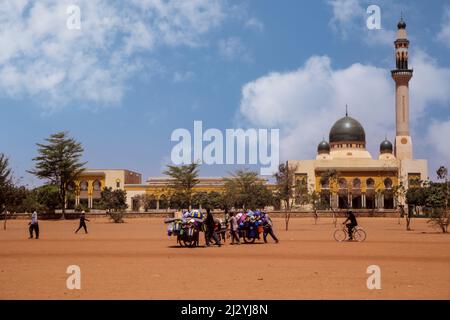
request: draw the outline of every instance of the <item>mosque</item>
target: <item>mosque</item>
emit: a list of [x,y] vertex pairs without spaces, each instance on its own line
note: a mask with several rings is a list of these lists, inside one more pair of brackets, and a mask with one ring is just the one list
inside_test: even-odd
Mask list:
[[395,41],[396,68],[391,72],[396,88],[395,114],[396,124],[396,135],[394,143],[386,139],[380,143],[379,154],[376,160],[366,149],[366,137],[364,129],[360,122],[347,114],[332,125],[329,134],[329,140],[319,142],[317,149],[317,155],[315,160],[292,160],[288,161],[289,166],[295,168],[296,183],[306,184],[308,188],[314,188],[323,201],[329,202],[330,206],[335,208],[376,209],[393,209],[404,203],[404,199],[397,199],[393,193],[395,186],[403,185],[406,189],[413,183],[427,178],[427,161],[413,159],[413,145],[409,125],[409,82],[413,75],[413,70],[408,68],[408,54],[409,42],[407,38],[406,25],[402,18],[398,24],[397,37]]
[[[409,125],[409,82],[413,75],[413,70],[408,68],[408,54],[409,42],[407,38],[406,24],[402,18],[398,24],[397,37],[395,41],[396,68],[391,72],[396,88],[395,112],[396,126],[396,137],[393,143],[386,139],[380,143],[378,156],[374,158],[366,149],[366,137],[364,128],[360,122],[347,114],[332,125],[328,141],[323,140],[318,144],[316,159],[310,160],[290,160],[286,163],[295,170],[295,182],[304,184],[309,191],[314,190],[320,195],[321,201],[328,203],[333,208],[345,208],[387,210],[392,209],[404,203],[404,199],[394,197],[393,191],[395,187],[401,185],[407,188],[418,180],[427,180],[427,161],[413,159],[413,145]],[[144,211],[136,202],[136,195],[147,194],[154,198],[153,210],[169,209],[168,199],[171,179],[164,177],[150,178],[143,184],[141,174],[125,169],[110,170],[90,169],[85,171],[76,183],[74,205],[82,204],[89,208],[95,208],[99,200],[101,188],[124,189],[127,193],[127,203],[130,211]],[[224,183],[223,178],[202,177],[193,192],[223,191]],[[330,176],[330,172],[334,172],[332,178],[325,178]],[[268,186],[273,189],[273,185]]]

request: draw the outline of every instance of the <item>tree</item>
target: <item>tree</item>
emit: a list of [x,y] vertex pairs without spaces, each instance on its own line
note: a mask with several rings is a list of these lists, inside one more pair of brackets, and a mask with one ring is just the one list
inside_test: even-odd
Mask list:
[[187,205],[189,209],[191,209],[193,188],[199,183],[198,176],[198,171],[199,163],[193,163],[191,164],[178,166],[168,165],[166,170],[163,173],[173,178],[173,180],[170,185],[177,195],[177,198],[183,198],[187,201]]
[[196,208],[205,208],[207,207],[209,203],[208,200],[208,196],[207,192],[201,191],[203,192],[197,192],[193,194],[192,199],[192,206]]
[[35,169],[28,171],[37,177],[49,181],[49,184],[57,186],[60,206],[62,210],[63,219],[65,215],[65,207],[67,190],[69,185],[75,182],[79,176],[84,170],[84,166],[87,162],[79,162],[83,152],[82,145],[72,138],[69,138],[67,132],[58,132],[45,139],[46,143],[37,143],[38,151],[38,156],[33,159],[35,162]]
[[58,200],[60,199],[58,197],[59,193],[58,186],[54,185],[44,185],[33,190],[36,194],[37,202],[45,211],[50,212],[54,212],[58,207],[59,209],[61,204]]
[[443,180],[444,184],[445,201],[444,206],[446,212],[448,209],[449,188],[448,179],[448,169],[444,166],[442,166],[436,171],[438,180]]
[[447,233],[450,222],[450,217],[448,209],[449,192],[448,171],[446,167],[442,166],[437,170],[437,176],[438,180],[443,180],[443,183],[431,183],[429,187],[429,191],[427,193],[426,203],[425,205],[431,209],[431,213],[430,220],[427,222],[436,227],[441,228],[443,233]]
[[408,211],[406,215],[406,230],[411,232],[411,224],[414,213],[418,213],[419,208],[424,206],[426,201],[426,189],[422,181],[417,181],[410,186],[406,192],[406,201],[408,205]]
[[171,208],[180,210],[184,208],[189,208],[190,204],[189,205],[189,200],[186,194],[180,191],[176,191],[172,193],[171,194],[169,200]]
[[[321,185],[328,185],[329,189],[330,190],[326,190],[323,195],[331,198],[334,192],[338,192],[339,188],[339,184],[340,174],[339,172],[333,169],[331,169],[322,173],[321,176],[320,181]],[[336,211],[335,213],[334,207],[331,202],[331,201],[327,202],[323,202],[323,205],[327,208],[325,209],[329,209],[332,211],[333,223],[335,228],[336,228],[337,222]]]
[[137,200],[139,205],[137,206],[142,207],[143,207],[146,212],[153,207],[154,209],[154,206],[157,200],[155,196],[153,195],[145,194],[141,194],[134,197],[133,196],[133,200]]
[[405,202],[406,194],[406,190],[402,182],[399,183],[399,184],[392,187],[392,193],[395,203],[400,204],[398,205],[399,209],[398,223],[400,226],[401,220],[400,220],[405,214],[405,212],[403,203]]
[[116,223],[123,223],[123,217],[128,206],[126,202],[126,191],[119,189],[114,190],[110,187],[107,187],[102,190],[101,195],[100,204],[102,208],[107,210],[107,212],[112,219]]
[[224,203],[224,198],[221,193],[214,191],[209,192],[201,191],[202,192],[197,192],[193,194],[192,199],[192,206],[196,208],[201,208],[206,209],[208,208],[213,209],[218,208],[225,209],[227,208],[225,204]]
[[8,216],[8,212],[7,207],[14,204],[14,186],[12,180],[12,175],[11,170],[9,167],[9,159],[2,153],[0,153],[0,214],[4,213],[4,230],[6,230]]
[[12,177],[11,170],[9,167],[9,159],[2,153],[0,153],[0,213],[4,211],[8,201],[8,195],[12,186]]
[[286,163],[281,163],[278,168],[278,172],[273,175],[276,179],[277,198],[284,204],[285,210],[285,227],[287,231],[288,229],[290,218],[290,211],[293,204],[295,200],[294,193],[295,189],[295,173],[298,167],[294,166],[290,166]]
[[273,203],[272,192],[264,184],[263,180],[259,178],[257,172],[245,170],[238,170],[230,175],[232,176],[224,178],[225,183],[224,204],[229,208],[233,207],[254,210],[258,208],[263,208]]
[[208,206],[213,209],[217,208],[224,209],[228,209],[224,204],[223,196],[221,193],[214,191],[212,191],[208,193]]
[[320,193],[319,193],[315,190],[313,184],[311,187],[311,191],[308,195],[308,201],[311,205],[313,209],[314,215],[314,224],[317,224],[318,214],[317,216],[317,211],[323,206],[321,196],[320,198]]

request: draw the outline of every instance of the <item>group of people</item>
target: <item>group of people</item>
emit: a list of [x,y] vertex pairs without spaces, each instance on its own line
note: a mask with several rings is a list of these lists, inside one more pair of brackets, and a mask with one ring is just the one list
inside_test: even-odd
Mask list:
[[[211,244],[211,240],[214,240],[216,245],[221,246],[221,241],[216,232],[215,229],[216,222],[210,209],[208,207],[206,216],[204,223],[206,228],[205,233],[205,241],[208,248]],[[231,212],[230,216],[226,218],[226,224],[230,226],[231,244],[240,244],[239,225],[235,212]],[[273,223],[268,213],[262,212],[263,230],[263,239],[266,244],[267,242],[267,236],[270,235],[277,244],[279,241],[273,230]],[[39,229],[38,216],[36,211],[34,211],[31,216],[31,220],[29,223],[29,239],[33,239],[33,234],[35,235],[35,239],[39,239]],[[352,240],[353,229],[358,225],[356,217],[350,209],[347,213],[347,218],[343,223],[348,227],[349,240]],[[82,210],[79,220],[79,226],[75,232],[76,234],[82,227],[87,235],[87,228],[86,221],[90,222],[86,217],[85,212]]]
[[[33,239],[33,234],[35,237],[35,239],[39,239],[39,228],[38,215],[36,211],[33,211],[32,215],[31,216],[31,220],[29,223],[29,239]],[[87,228],[86,221],[90,222],[89,221],[86,217],[84,211],[82,211],[80,215],[79,222],[79,226],[75,233],[79,233],[77,232],[83,227],[86,234],[88,233]]]
[[[215,231],[215,226],[216,222],[210,209],[208,207],[205,222],[206,229],[205,234],[205,240],[207,248],[211,245],[211,238],[215,243],[216,245],[221,246],[221,242],[220,239]],[[236,216],[236,212],[231,212],[230,214],[226,213],[225,222],[226,226],[229,227],[229,231],[231,238],[231,244],[240,244],[239,222]],[[263,239],[266,244],[268,235],[270,235],[277,244],[279,241],[273,230],[273,223],[268,213],[262,213],[263,231]]]

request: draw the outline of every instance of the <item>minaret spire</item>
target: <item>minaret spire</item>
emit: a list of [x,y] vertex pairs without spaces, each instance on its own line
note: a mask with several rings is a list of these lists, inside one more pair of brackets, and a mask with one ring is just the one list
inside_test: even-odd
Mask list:
[[345,114],[347,118],[348,115],[348,106],[346,103],[346,113]]
[[398,22],[397,38],[394,43],[395,47],[396,69],[392,70],[391,73],[396,85],[396,132],[395,149],[396,157],[401,160],[406,159],[412,159],[412,142],[409,130],[409,82],[413,75],[413,70],[409,69],[408,62],[409,58],[408,54],[409,44],[409,40],[407,39],[406,24],[403,18],[403,11],[399,23]]

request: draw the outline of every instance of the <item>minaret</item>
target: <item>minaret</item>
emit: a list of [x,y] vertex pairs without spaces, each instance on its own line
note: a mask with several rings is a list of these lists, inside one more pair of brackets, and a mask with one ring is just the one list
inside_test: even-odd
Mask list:
[[413,70],[408,68],[408,55],[409,41],[407,40],[406,23],[401,19],[397,26],[398,27],[397,36],[395,43],[396,65],[396,69],[391,71],[392,76],[396,84],[396,128],[395,151],[395,156],[400,160],[409,159],[413,159],[412,142],[409,130],[409,82],[413,74]]

